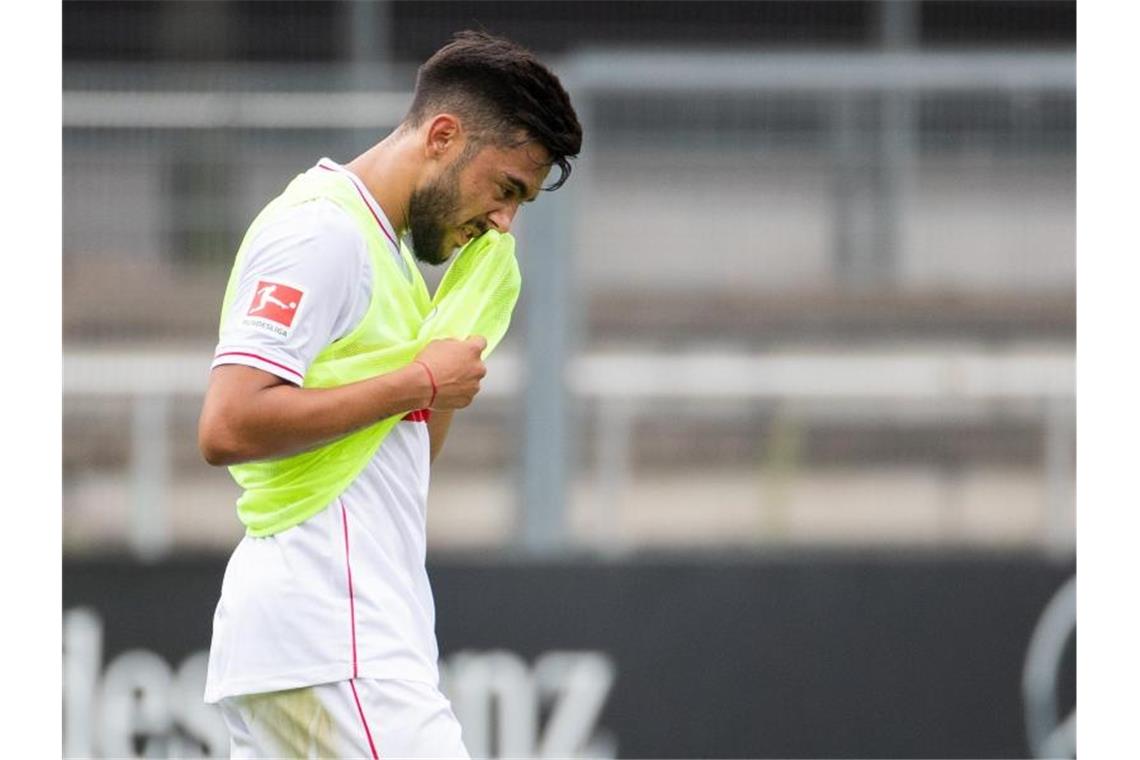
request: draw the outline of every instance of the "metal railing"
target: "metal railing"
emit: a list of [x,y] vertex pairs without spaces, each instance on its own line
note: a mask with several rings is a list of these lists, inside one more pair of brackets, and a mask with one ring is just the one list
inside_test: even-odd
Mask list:
[[[973,348],[981,363],[921,353],[899,363],[882,355],[787,356],[600,356],[590,350],[581,312],[582,293],[596,283],[581,276],[584,259],[602,273],[615,262],[596,237],[587,238],[590,220],[617,205],[602,164],[620,156],[630,165],[654,167],[661,155],[728,154],[737,162],[780,147],[763,126],[786,136],[793,166],[806,151],[834,175],[814,212],[828,266],[811,275],[816,286],[865,292],[902,287],[900,224],[912,211],[917,170],[926,152],[957,145],[969,154],[985,136],[988,151],[1022,151],[1065,166],[1073,157],[1070,107],[1075,101],[1075,59],[1071,53],[998,54],[909,52],[780,54],[593,51],[573,55],[555,65],[577,104],[587,141],[573,181],[528,211],[519,228],[520,250],[539,252],[524,261],[526,284],[521,314],[527,346],[517,357],[495,357],[507,377],[526,377],[523,395],[523,544],[540,551],[565,543],[566,492],[574,470],[572,408],[579,398],[611,410],[599,427],[599,495],[604,504],[627,476],[630,419],[655,398],[630,386],[700,401],[735,387],[741,400],[877,399],[888,405],[912,378],[917,400],[946,398],[969,389],[945,379],[961,372],[975,380],[1003,363]],[[290,91],[287,80],[261,69],[248,83],[274,81],[263,90],[177,87],[177,75],[159,89],[115,89],[113,76],[97,78],[99,88],[64,92],[65,261],[102,265],[104,256],[170,264],[187,247],[210,248],[211,258],[184,257],[203,271],[229,265],[225,245],[281,181],[321,152],[337,156],[326,137],[342,147],[373,139],[400,120],[409,92]],[[69,392],[134,395],[136,546],[161,551],[164,529],[146,522],[168,458],[155,431],[164,425],[170,393],[197,394],[184,378],[206,381],[196,357],[91,355],[71,336]],[[742,239],[722,231],[762,213],[745,205],[727,206],[730,210],[684,240],[655,240],[655,258],[621,283],[626,289],[675,287],[708,268],[701,248],[730,251]],[[1048,425],[1049,499],[1065,503],[1073,423],[1071,377],[1055,386],[1029,379],[1016,396],[1040,401]],[[724,278],[743,288],[779,281],[779,267],[733,271],[753,254],[725,255]],[[954,119],[981,102],[1002,104],[985,129],[948,141]],[[181,318],[166,319],[156,334],[150,320],[128,315],[123,329],[161,339]],[[712,367],[734,379],[714,389],[687,381]],[[798,261],[816,238],[764,252]],[[632,145],[622,120],[638,125],[657,153]],[[932,98],[965,98],[950,110],[924,109]],[[67,190],[77,166],[85,171],[83,190]],[[693,332],[682,345],[699,345],[716,337]],[[177,338],[207,339],[207,332],[197,327]],[[994,378],[1031,377],[1005,367]],[[646,171],[642,190],[655,190],[656,176]],[[614,250],[636,247],[637,239],[613,241]],[[203,286],[194,303],[221,295]],[[1026,243],[1025,261],[1036,261],[1037,247]],[[984,402],[997,388],[980,379]],[[715,308],[717,290],[701,282]],[[1057,361],[1071,362],[1071,351],[1063,347]],[[125,166],[130,183],[114,179]],[[1059,377],[1056,365],[1041,377]],[[1053,279],[1071,288],[1063,273]],[[1015,267],[1029,275],[1039,267]]]
[[[702,414],[701,404],[729,401],[741,406],[775,402],[794,404],[799,418],[833,418],[839,405],[857,404],[863,415],[906,414],[905,402],[919,402],[924,418],[933,414],[952,420],[971,406],[1007,403],[1029,409],[1023,413],[1045,419],[1047,522],[1042,544],[1063,551],[1072,548],[1074,529],[1070,519],[1073,493],[1072,425],[1076,362],[1069,351],[1043,349],[1012,353],[884,351],[845,356],[786,353],[761,356],[702,352],[681,355],[592,353],[578,356],[569,363],[567,385],[573,398],[594,409],[600,422],[596,429],[595,509],[599,515],[615,515],[618,497],[629,478],[632,434],[636,420],[667,405],[673,415]],[[157,557],[171,548],[167,511],[170,477],[169,414],[175,399],[200,401],[207,381],[206,359],[200,354],[71,350],[64,357],[64,394],[71,397],[131,399],[130,441],[131,545],[140,556]],[[490,398],[516,398],[522,389],[523,361],[517,354],[496,355],[481,395]]]
[[[572,431],[565,383],[581,331],[571,264],[583,247],[581,220],[586,198],[598,191],[598,149],[608,136],[597,106],[603,97],[616,95],[631,99],[666,93],[674,99],[674,110],[650,112],[658,119],[683,123],[690,99],[717,93],[752,101],[787,92],[825,104],[831,138],[822,149],[834,168],[832,259],[839,287],[871,290],[898,285],[899,229],[904,202],[914,184],[918,127],[914,100],[924,93],[1003,93],[1010,98],[1030,92],[1071,94],[1075,98],[1075,57],[1071,54],[988,54],[899,51],[823,54],[771,54],[591,51],[571,57],[560,69],[582,120],[586,140],[576,180],[533,212],[523,230],[522,246],[544,251],[541,264],[528,273],[528,286],[535,295],[527,304],[528,372],[531,379],[526,392],[523,503],[528,505],[523,535],[526,546],[546,552],[563,540]],[[706,126],[704,138],[714,146],[722,137]],[[695,150],[690,141],[676,141],[677,152]],[[743,153],[738,142],[730,142],[730,149]]]

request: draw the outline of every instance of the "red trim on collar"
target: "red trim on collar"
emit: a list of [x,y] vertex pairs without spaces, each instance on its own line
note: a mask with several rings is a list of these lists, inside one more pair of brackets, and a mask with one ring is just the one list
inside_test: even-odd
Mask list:
[[391,232],[386,228],[362,189],[354,175],[346,171],[318,163],[318,168],[339,174],[348,178],[355,188],[379,227],[398,252],[399,245]]

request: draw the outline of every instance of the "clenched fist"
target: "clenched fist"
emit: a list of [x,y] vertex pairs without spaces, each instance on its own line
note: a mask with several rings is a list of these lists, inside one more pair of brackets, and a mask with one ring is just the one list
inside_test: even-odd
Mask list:
[[467,407],[480,389],[480,382],[487,372],[481,355],[488,342],[482,336],[472,336],[465,340],[447,339],[432,341],[413,360],[427,365],[436,386],[436,394],[431,408],[445,410]]

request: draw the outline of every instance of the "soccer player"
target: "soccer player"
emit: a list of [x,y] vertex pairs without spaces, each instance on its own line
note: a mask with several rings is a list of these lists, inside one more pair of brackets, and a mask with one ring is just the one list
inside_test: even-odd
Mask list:
[[[401,238],[422,262],[441,265],[461,246],[488,230],[507,233],[521,204],[562,184],[581,145],[581,129],[569,98],[556,76],[530,53],[512,42],[483,33],[462,32],[419,68],[411,110],[393,133],[344,166],[325,158],[299,177],[256,218],[238,252],[224,302],[220,336],[199,424],[199,446],[208,463],[228,466],[245,489],[237,510],[248,530],[228,563],[214,620],[205,700],[219,705],[231,735],[232,757],[466,757],[458,722],[439,689],[433,601],[425,566],[425,517],[430,463],[440,451],[455,409],[466,407],[480,388],[485,340],[477,335],[432,341],[409,362],[385,372],[366,372],[361,357],[384,356],[389,345],[409,340],[432,314],[425,286]],[[391,417],[399,418],[357,475],[346,462],[353,437]],[[558,178],[544,187],[553,166]]]

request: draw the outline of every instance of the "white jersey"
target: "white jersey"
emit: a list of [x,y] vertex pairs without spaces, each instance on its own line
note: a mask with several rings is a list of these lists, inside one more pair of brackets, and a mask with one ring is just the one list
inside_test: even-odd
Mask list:
[[[205,699],[215,703],[224,697],[294,688],[354,678],[398,679],[438,685],[433,599],[426,571],[426,507],[430,460],[426,412],[413,412],[392,429],[364,470],[340,496],[319,513],[294,527],[266,538],[243,537],[229,561],[215,614]],[[372,267],[365,240],[348,213],[330,201],[315,201],[290,209],[261,230],[248,248],[239,275],[238,291],[225,318],[213,365],[241,364],[261,369],[298,385],[319,351],[355,328],[367,311],[371,299]],[[360,180],[326,158],[310,171],[338,171],[354,183],[392,242],[392,226]],[[393,243],[391,254],[401,259]]]

